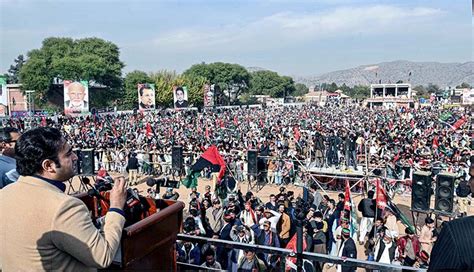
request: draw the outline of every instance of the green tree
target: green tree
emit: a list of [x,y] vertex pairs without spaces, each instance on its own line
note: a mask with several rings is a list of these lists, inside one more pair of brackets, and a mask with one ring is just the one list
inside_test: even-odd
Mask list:
[[22,67],[25,62],[24,56],[21,54],[14,60],[14,64],[11,65],[8,71],[8,75],[7,82],[11,84],[19,83],[20,81],[19,74]]
[[209,63],[211,64],[202,63],[193,65],[187,70],[183,74],[184,77],[195,78],[203,77],[211,84],[216,84],[221,91],[228,96],[228,101],[237,100],[239,95],[248,90],[250,75],[248,71],[241,65],[221,62]]
[[123,98],[120,104],[121,108],[126,109],[132,109],[138,107],[138,84],[143,83],[152,83],[152,80],[145,72],[136,70],[127,74],[124,80],[124,86],[125,88]]
[[150,76],[152,80],[155,84],[156,92],[156,104],[166,107],[173,107],[173,86],[183,86],[184,82],[177,74],[175,71],[162,70],[151,74]]
[[370,86],[356,85],[351,90],[349,94],[352,98],[357,99],[364,99],[369,97],[370,95]]
[[291,77],[278,75],[278,73],[271,71],[266,70],[262,70],[251,73],[250,86],[250,92],[255,95],[269,95],[273,97],[282,97],[290,95],[294,93],[296,89],[295,88],[293,79]]
[[21,68],[19,74],[23,90],[36,90],[35,94],[37,102],[41,106],[49,102],[54,103],[58,105],[62,104],[63,89],[62,80],[88,80],[90,85],[89,90],[89,100],[92,107],[101,107],[112,104],[113,101],[123,95],[122,88],[122,84],[121,71],[124,66],[119,57],[119,48],[113,43],[97,38],[87,38],[74,40],[70,38],[48,38],[43,41],[41,48],[29,51],[27,60]]
[[425,87],[421,85],[418,85],[414,87],[413,90],[416,91],[416,96],[419,98],[429,98],[430,96],[430,94]]
[[294,96],[303,96],[309,92],[309,89],[305,84],[301,83],[297,83],[293,86],[295,87],[295,91],[291,94]]
[[456,88],[471,88],[471,85],[465,82],[464,82],[460,85],[456,86]]
[[430,83],[429,83],[427,87],[427,90],[429,94],[433,93],[438,94],[444,91],[440,89],[438,85]]

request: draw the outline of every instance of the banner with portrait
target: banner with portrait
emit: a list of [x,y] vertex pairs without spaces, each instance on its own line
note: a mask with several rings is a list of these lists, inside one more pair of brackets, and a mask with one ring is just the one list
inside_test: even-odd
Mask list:
[[212,107],[214,104],[214,94],[210,84],[205,84],[203,87],[203,94],[204,100],[203,98],[204,103],[204,107]]
[[150,110],[154,110],[155,108],[155,85],[146,83],[144,84],[137,84],[138,96],[139,110],[143,111]]
[[64,111],[66,115],[74,115],[85,114],[89,112],[89,100],[88,85],[88,81],[78,81],[64,80]]
[[5,77],[1,76],[0,77],[0,116],[6,116],[8,103],[7,86],[7,82]]
[[187,108],[188,106],[188,94],[187,87],[185,86],[174,86],[173,89],[174,103],[174,107],[177,108]]

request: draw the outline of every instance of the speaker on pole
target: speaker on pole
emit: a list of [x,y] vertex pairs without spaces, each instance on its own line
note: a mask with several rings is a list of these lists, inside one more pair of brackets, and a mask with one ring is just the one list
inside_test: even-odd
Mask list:
[[82,159],[81,166],[81,175],[87,175],[91,176],[95,175],[95,170],[94,153],[94,149],[84,149],[80,151]]
[[247,158],[248,162],[248,174],[251,175],[255,175],[255,177],[258,173],[258,165],[257,150],[248,150]]
[[173,146],[172,149],[172,170],[175,171],[181,172],[183,168],[183,150],[182,146]]
[[454,203],[453,205],[454,199],[454,184],[456,177],[455,175],[448,173],[440,173],[437,177],[436,183],[435,198],[435,206],[434,210],[445,213],[452,213],[453,211]]
[[431,180],[431,172],[424,172],[421,171],[413,173],[412,192],[412,196],[411,209],[415,211],[419,211],[424,212],[429,211],[430,207]]

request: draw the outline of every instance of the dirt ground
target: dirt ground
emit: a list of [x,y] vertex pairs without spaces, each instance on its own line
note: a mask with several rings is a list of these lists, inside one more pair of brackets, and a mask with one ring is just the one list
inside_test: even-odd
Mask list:
[[[277,186],[273,184],[268,184],[258,190],[255,188],[251,188],[246,182],[238,185],[244,195],[247,191],[251,191],[265,203],[269,201],[269,195],[279,193],[280,186]],[[411,200],[411,195],[396,195],[394,199],[392,200],[406,217],[412,222],[412,214],[410,210]],[[179,189],[175,189],[180,195],[180,200],[187,204],[190,200],[189,193],[192,191],[181,185]],[[148,187],[146,184],[147,177],[142,176],[138,179],[142,182],[139,185],[130,187],[137,188],[142,195],[146,195]],[[296,196],[303,196],[303,188],[293,185],[285,185],[287,191],[293,191]],[[364,247],[356,241],[358,259],[365,259],[367,258],[364,252]],[[200,179],[198,186],[198,192],[204,192],[205,185],[212,184],[208,179]],[[356,206],[364,196],[361,194],[352,193],[352,198]],[[420,213],[418,219],[415,225],[422,227],[426,215]],[[78,177],[75,177],[72,182],[73,187],[77,190],[80,186],[80,182]],[[474,198],[468,208],[468,215],[474,215]],[[339,192],[327,191],[327,194],[333,199],[337,200],[337,196]],[[399,222],[399,231],[400,235],[404,235],[405,228],[401,222]],[[336,271],[335,267],[330,268],[326,264],[325,271]],[[431,206],[434,207],[434,195],[431,200]],[[160,194],[164,193],[166,189],[162,187]],[[116,177],[121,174],[113,173],[112,176]],[[360,212],[357,212],[359,219],[361,216]],[[450,220],[446,217],[441,217],[445,220]],[[358,269],[358,271],[365,271],[362,269]],[[323,194],[325,192],[319,191]]]

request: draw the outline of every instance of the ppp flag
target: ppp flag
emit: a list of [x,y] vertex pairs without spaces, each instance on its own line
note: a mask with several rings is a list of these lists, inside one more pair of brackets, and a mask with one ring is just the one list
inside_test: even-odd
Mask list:
[[224,176],[226,168],[226,165],[224,160],[217,149],[216,145],[212,145],[206,150],[191,168],[191,172],[182,182],[185,187],[190,188],[197,187],[197,178],[202,170],[207,167],[211,169],[212,172],[219,172],[217,180],[220,182]]

